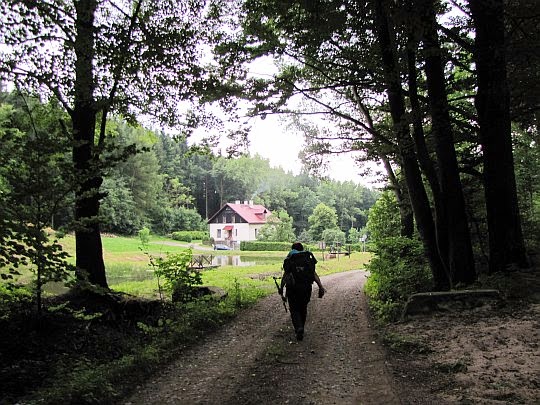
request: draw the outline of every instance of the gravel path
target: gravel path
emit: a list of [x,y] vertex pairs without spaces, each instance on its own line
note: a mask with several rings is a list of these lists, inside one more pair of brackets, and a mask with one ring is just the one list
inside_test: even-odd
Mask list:
[[366,314],[367,310],[365,297],[361,291],[367,274],[360,270],[327,276],[322,279],[328,294],[322,299],[316,298],[316,285],[309,308],[305,339],[301,342],[296,342],[289,317],[285,312],[277,294],[264,299],[253,308],[242,313],[236,320],[219,331],[208,336],[198,346],[184,352],[182,357],[145,385],[138,388],[133,396],[123,404],[276,404],[400,404],[391,387],[391,378],[386,368],[383,351],[376,342]]

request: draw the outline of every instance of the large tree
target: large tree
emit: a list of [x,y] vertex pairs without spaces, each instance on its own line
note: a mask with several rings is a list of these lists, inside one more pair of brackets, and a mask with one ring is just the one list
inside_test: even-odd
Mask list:
[[103,180],[102,153],[108,144],[107,119],[110,113],[121,114],[131,119],[140,114],[159,115],[161,119],[171,125],[179,123],[179,105],[185,100],[192,99],[204,78],[202,70],[197,64],[199,57],[197,46],[203,33],[210,32],[201,26],[206,22],[205,2],[179,2],[168,0],[149,2],[122,0],[106,2],[87,0],[59,2],[53,1],[30,2],[15,0],[0,3],[0,42],[7,46],[0,55],[0,72],[3,77],[25,88],[37,91],[47,97],[56,97],[70,115],[71,123],[64,128],[73,136],[73,166],[80,183],[76,191],[75,213],[76,227],[76,261],[79,277],[99,286],[107,287],[98,216],[102,195],[100,188]]
[[526,266],[527,262],[521,224],[516,188],[515,171],[512,148],[509,90],[507,76],[505,17],[504,0],[477,0],[469,2],[469,4],[475,28],[475,55],[478,89],[475,102],[478,113],[480,139],[482,147],[484,183],[489,235],[489,272],[503,271],[511,264]]
[[374,5],[374,23],[380,48],[381,61],[384,68],[384,77],[392,120],[395,130],[404,173],[417,225],[432,272],[436,288],[441,289],[448,289],[451,284],[450,274],[438,251],[434,220],[431,214],[430,205],[422,179],[417,157],[406,114],[404,94],[400,78],[400,69],[397,56],[395,28],[389,16],[390,12],[388,3],[384,0],[375,0]]
[[[281,70],[270,80],[256,78],[251,81],[239,75],[238,62],[230,69],[248,90],[244,94],[254,102],[253,114],[280,114],[294,112],[306,116],[323,115],[326,123],[316,128],[304,123],[303,130],[312,140],[303,156],[355,151],[360,159],[379,159],[383,161],[401,202],[404,234],[411,234],[411,222],[407,221],[405,192],[410,195],[416,222],[419,228],[439,286],[448,285],[452,282],[471,282],[476,277],[460,176],[460,160],[456,150],[474,150],[474,146],[461,146],[474,131],[474,115],[467,104],[472,87],[468,76],[459,73],[468,69],[467,55],[461,47],[469,41],[459,36],[461,27],[446,29],[441,26],[438,18],[442,8],[438,2],[343,1],[279,2],[268,0],[250,0],[244,2],[244,36],[222,48],[238,53],[235,62],[253,59],[269,53],[279,59]],[[307,103],[290,105],[286,102],[301,95]],[[436,221],[434,226],[430,198],[434,201]],[[454,137],[456,117],[462,130]],[[446,43],[439,43],[439,32],[444,32]],[[423,176],[429,180],[429,190],[424,190]],[[395,169],[406,180],[400,185]],[[448,91],[456,92],[451,105]],[[477,168],[467,167],[469,173],[478,173]],[[318,157],[314,165],[321,165]]]
[[452,280],[457,283],[472,283],[476,278],[476,274],[466,211],[456,154],[453,131],[450,118],[449,107],[444,68],[445,61],[439,39],[434,0],[421,0],[416,4],[420,10],[421,36],[424,47],[424,55],[428,100],[434,136],[435,149],[437,158],[440,193],[442,200],[444,220],[444,228],[439,226],[438,231],[444,232],[443,240],[448,249],[444,249],[446,255],[441,259],[447,263]]

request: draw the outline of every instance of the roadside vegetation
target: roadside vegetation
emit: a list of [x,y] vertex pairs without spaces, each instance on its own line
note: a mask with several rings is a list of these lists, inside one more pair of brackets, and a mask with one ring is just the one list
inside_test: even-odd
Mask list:
[[[234,318],[239,311],[256,303],[259,299],[275,292],[273,276],[280,276],[282,261],[287,252],[261,252],[217,251],[207,250],[197,240],[189,244],[171,239],[152,235],[143,249],[140,238],[107,235],[102,238],[111,291],[107,293],[79,293],[53,285],[44,287],[44,310],[41,316],[37,316],[32,291],[31,273],[23,268],[21,279],[23,286],[8,290],[0,288],[0,305],[4,304],[0,325],[1,329],[2,365],[0,369],[1,396],[6,403],[110,403],[120,398],[158,369],[179,356],[184,348],[200,340],[217,328]],[[164,300],[160,299],[158,280],[149,259],[173,257],[186,252],[205,255],[240,256],[243,261],[257,264],[242,266],[225,266],[202,270],[200,281],[192,284],[218,287],[227,294],[222,300],[209,297],[172,303],[170,290],[163,290]],[[370,257],[369,253],[353,252],[351,256],[325,260],[317,253],[319,274],[324,275],[363,267]],[[72,253],[74,248],[73,236],[67,235],[59,241],[67,252]],[[165,287],[165,278],[161,276],[161,288]]]

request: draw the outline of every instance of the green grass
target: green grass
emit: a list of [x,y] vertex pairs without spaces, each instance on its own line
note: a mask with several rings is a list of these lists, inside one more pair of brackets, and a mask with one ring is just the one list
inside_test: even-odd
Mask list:
[[[254,257],[268,254],[275,259],[272,263],[240,267],[232,266],[224,266],[213,269],[203,270],[203,285],[220,287],[231,293],[239,284],[242,289],[258,289],[263,296],[274,291],[275,287],[272,276],[281,276],[281,267],[284,255],[279,252],[262,252],[242,252],[242,256],[246,253],[257,253],[257,255],[246,255]],[[319,261],[317,271],[320,276],[328,275],[334,273],[363,268],[370,258],[369,253],[354,253],[348,257],[323,261],[320,254],[316,255]],[[147,297],[156,297],[158,293],[157,280],[150,280],[121,282],[110,286],[115,290],[135,295],[141,295]]]
[[[271,276],[280,276],[282,263],[287,252],[273,251],[264,252],[260,251],[223,251],[203,250],[198,240],[190,244],[173,240],[169,238],[152,235],[147,246],[147,253],[154,256],[159,256],[182,251],[193,246],[193,254],[198,254],[227,256],[239,256],[243,262],[255,261],[259,264],[248,266],[224,266],[214,269],[203,270],[203,285],[221,287],[230,293],[240,285],[243,290],[254,289],[259,289],[261,294],[272,293],[275,287]],[[141,250],[141,243],[139,237],[131,237],[104,235],[102,239],[104,257],[109,285],[115,290],[138,296],[154,298],[159,296],[157,281],[153,274],[148,255]],[[370,254],[354,252],[350,257],[344,257],[328,260],[324,260],[321,252],[316,252],[318,274],[322,276],[338,272],[363,268],[370,258]],[[72,256],[71,260],[74,261],[75,245],[75,239],[73,235],[67,235],[59,241],[65,250]],[[27,283],[33,278],[29,270],[25,270],[19,280],[23,283]]]

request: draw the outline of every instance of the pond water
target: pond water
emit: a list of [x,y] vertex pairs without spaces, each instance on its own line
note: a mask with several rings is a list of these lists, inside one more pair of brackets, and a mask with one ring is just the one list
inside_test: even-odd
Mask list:
[[249,266],[260,264],[261,259],[254,257],[249,257],[237,255],[215,255],[212,260],[212,266],[238,266],[240,267]]
[[[281,262],[281,259],[273,257],[259,256],[226,255],[212,255],[211,266],[235,266],[240,267]],[[210,265],[205,259],[205,266]],[[207,258],[210,256],[203,255]]]

